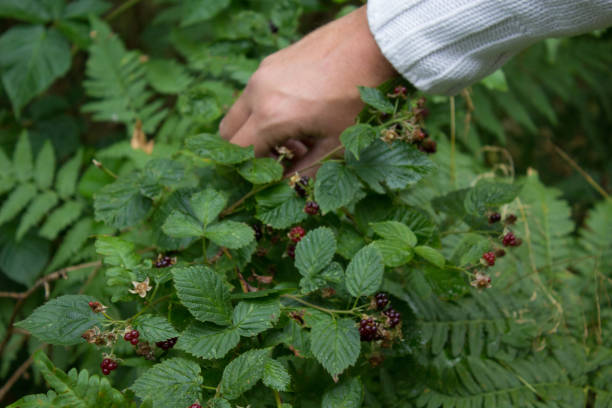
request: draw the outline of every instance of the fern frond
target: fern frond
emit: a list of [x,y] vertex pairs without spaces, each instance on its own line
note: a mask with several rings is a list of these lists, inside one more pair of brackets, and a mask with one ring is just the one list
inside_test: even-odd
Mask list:
[[84,83],[87,94],[96,100],[83,106],[83,111],[93,113],[94,119],[104,121],[123,122],[130,132],[137,121],[141,121],[145,133],[152,133],[167,114],[166,109],[162,109],[162,100],[152,101],[153,93],[147,89],[146,70],[137,52],[126,50],[120,38],[113,33],[108,25],[99,19],[92,17],[91,23],[95,37],[89,51],[90,55],[87,64],[86,72],[88,78]]

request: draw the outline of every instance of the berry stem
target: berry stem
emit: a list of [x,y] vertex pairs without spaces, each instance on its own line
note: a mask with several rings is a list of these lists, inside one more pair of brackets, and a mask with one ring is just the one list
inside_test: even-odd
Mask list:
[[253,188],[253,189],[223,211],[220,213],[219,218],[222,218],[233,213],[235,210],[249,198],[261,191],[275,184],[274,182],[270,184],[266,184]]
[[156,300],[149,303],[142,309],[130,318],[125,321],[129,323],[136,319],[136,318],[142,314],[151,307],[171,297],[171,295],[166,295]]
[[280,398],[279,392],[277,390],[273,390],[275,398],[275,400],[277,408],[282,408],[282,402]]
[[213,391],[217,392],[215,391],[217,391],[217,387],[209,386],[205,385],[201,385],[202,388],[205,389]]
[[355,314],[355,308],[348,310],[342,310],[330,309],[319,306],[306,301],[296,296],[288,294],[284,294],[280,296],[286,298],[291,299],[306,306],[331,314]]

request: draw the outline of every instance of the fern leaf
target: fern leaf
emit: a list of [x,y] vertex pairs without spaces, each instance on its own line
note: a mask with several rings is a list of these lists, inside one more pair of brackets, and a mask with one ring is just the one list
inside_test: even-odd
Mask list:
[[80,149],[77,154],[62,166],[58,172],[55,184],[55,188],[60,197],[64,199],[70,198],[75,192],[81,164],[83,152]]
[[20,135],[16,144],[13,157],[13,166],[14,172],[18,180],[22,182],[28,181],[32,178],[33,168],[32,152],[29,137],[27,131],[23,131]]
[[51,190],[37,196],[30,204],[22,218],[16,233],[16,237],[17,241],[20,241],[30,228],[37,224],[57,203],[59,200],[57,194]]
[[39,235],[50,240],[54,240],[62,230],[78,219],[83,209],[83,203],[76,201],[68,201],[51,213],[43,225],[40,230]]
[[36,187],[31,183],[25,183],[27,184],[22,184],[17,187],[6,200],[0,209],[0,225],[1,225],[13,219],[34,197],[37,191]]
[[54,270],[59,267],[63,266],[66,262],[70,260],[73,255],[80,250],[87,241],[93,229],[93,221],[89,216],[76,223],[66,234],[61,244],[55,253],[55,255],[46,270]]
[[15,184],[15,178],[13,173],[13,169],[11,161],[4,151],[0,148],[0,196],[7,192],[11,190]]
[[55,172],[55,155],[53,147],[50,141],[46,141],[38,155],[36,160],[34,172],[34,178],[38,186],[42,191],[50,187],[53,181],[53,177]]
[[87,79],[84,83],[87,94],[96,100],[83,106],[83,111],[93,113],[94,119],[104,121],[122,122],[131,130],[138,120],[142,122],[144,133],[152,133],[165,116],[167,112],[161,109],[161,102],[151,104],[152,92],[147,89],[146,71],[138,53],[126,50],[124,45],[118,36],[114,35],[108,25],[99,19],[92,17],[91,22],[93,31],[96,35],[89,50],[90,56],[87,63]]

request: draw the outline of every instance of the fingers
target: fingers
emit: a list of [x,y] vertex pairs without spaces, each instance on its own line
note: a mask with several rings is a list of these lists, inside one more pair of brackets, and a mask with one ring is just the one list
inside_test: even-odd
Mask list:
[[257,125],[257,118],[255,115],[251,115],[246,122],[234,135],[230,140],[230,142],[243,147],[254,146],[255,156],[260,157],[267,155],[270,151],[271,146],[268,141],[269,139],[268,135],[261,134]]
[[227,140],[231,139],[247,121],[251,112],[244,93],[243,93],[230,109],[221,122],[219,126],[219,132],[221,137]]
[[[340,142],[338,138],[331,137],[318,141],[304,157],[294,163],[294,165],[287,171],[290,173],[300,171],[300,174],[310,176],[314,176],[319,166],[315,166],[316,163],[328,154],[332,150],[340,145]],[[343,154],[339,152],[337,154],[340,158]]]

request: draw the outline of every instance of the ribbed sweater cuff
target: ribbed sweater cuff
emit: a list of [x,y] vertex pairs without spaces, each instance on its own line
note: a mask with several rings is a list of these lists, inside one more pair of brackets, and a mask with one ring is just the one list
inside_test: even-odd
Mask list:
[[539,39],[549,36],[576,34],[611,24],[612,12],[612,1],[607,0],[369,0],[367,7],[370,28],[383,54],[402,75],[418,88],[426,92],[452,95],[498,68],[516,53]]

